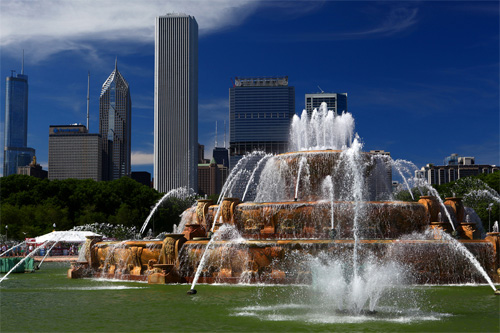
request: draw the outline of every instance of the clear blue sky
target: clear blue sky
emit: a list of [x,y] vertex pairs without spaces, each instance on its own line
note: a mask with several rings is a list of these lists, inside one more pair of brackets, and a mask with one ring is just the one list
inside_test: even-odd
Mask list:
[[154,17],[170,12],[181,12],[196,16],[199,26],[199,142],[207,147],[205,155],[211,155],[215,133],[215,121],[219,121],[219,145],[223,140],[223,121],[228,119],[228,90],[234,76],[268,76],[287,75],[296,92],[296,112],[300,113],[304,107],[304,94],[320,91],[348,93],[348,108],[356,120],[356,131],[364,143],[364,150],[379,149],[390,151],[393,158],[413,161],[419,167],[429,163],[441,164],[450,153],[476,157],[477,164],[500,164],[499,141],[499,1],[381,1],[202,1],[22,1],[2,0],[0,4],[1,128],[3,141],[5,101],[5,79],[12,69],[21,72],[21,50],[25,49],[25,72],[29,77],[29,106],[28,145],[36,149],[38,161],[47,169],[49,125],[86,123],[87,73],[90,69],[90,132],[98,132],[99,95],[102,84],[112,71],[117,56],[119,69],[130,85],[132,100],[132,171],[152,171],[153,134],[154,46]]

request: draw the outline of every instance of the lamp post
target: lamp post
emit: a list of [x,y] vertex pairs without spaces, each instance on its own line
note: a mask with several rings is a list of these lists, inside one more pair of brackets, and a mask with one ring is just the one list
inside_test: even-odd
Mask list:
[[56,225],[56,223],[53,223],[53,226],[54,230],[52,231],[55,231]]
[[487,209],[489,213],[489,217],[488,232],[491,232],[491,212],[493,204],[494,203],[490,203],[487,208]]
[[8,239],[8,225],[5,225],[6,237],[6,242]]

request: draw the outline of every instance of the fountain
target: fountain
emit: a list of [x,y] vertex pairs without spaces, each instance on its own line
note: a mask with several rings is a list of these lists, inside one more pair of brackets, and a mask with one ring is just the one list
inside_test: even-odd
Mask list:
[[[487,283],[495,290],[494,282],[499,283],[500,239],[498,231],[481,235],[479,221],[471,221],[472,211],[457,196],[441,201],[431,187],[416,179],[404,180],[407,186],[412,183],[427,190],[431,195],[421,196],[418,202],[392,201],[392,167],[399,166],[398,172],[403,175],[410,162],[393,161],[386,155],[363,152],[360,140],[353,132],[354,120],[350,114],[335,115],[324,105],[309,118],[305,112],[301,117],[295,116],[291,128],[291,152],[272,156],[261,153],[248,154],[234,167],[223,189],[220,202],[214,203],[210,200],[199,200],[196,206],[184,211],[182,229],[159,240],[126,241],[118,245],[90,237],[85,246],[85,260],[74,264],[67,274],[71,278],[98,276],[147,281],[151,283],[189,283],[193,295],[196,283],[230,283],[311,284],[326,293],[337,295],[339,311],[347,308],[354,313],[373,311],[381,294],[393,285],[404,283],[432,284]],[[334,288],[324,288],[325,280],[336,283]],[[228,235],[227,228],[233,229],[232,236],[221,236],[219,230]]]

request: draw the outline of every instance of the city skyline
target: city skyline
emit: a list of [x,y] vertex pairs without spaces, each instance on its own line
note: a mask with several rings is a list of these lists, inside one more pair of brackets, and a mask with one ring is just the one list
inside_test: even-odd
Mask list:
[[[132,171],[153,171],[154,17],[160,13],[183,12],[196,17],[200,28],[199,51],[199,142],[205,145],[207,158],[211,155],[215,134],[215,121],[228,121],[228,88],[232,87],[231,78],[239,76],[288,76],[290,85],[296,88],[296,113],[302,113],[305,93],[328,92],[346,92],[349,97],[349,109],[356,121],[356,131],[364,143],[364,150],[379,149],[390,151],[393,158],[413,161],[419,167],[429,163],[439,163],[451,153],[474,157],[479,164],[499,164],[498,65],[498,2],[492,2],[320,2],[222,2],[206,4],[200,2],[132,3],[127,9],[105,4],[97,15],[90,4],[63,4],[61,10],[77,10],[89,22],[79,21],[63,30],[64,18],[54,11],[56,4],[48,1],[45,6],[30,5],[15,19],[19,22],[33,22],[11,30],[8,26],[17,7],[15,2],[1,2],[1,36],[2,76],[9,76],[10,70],[21,68],[21,53],[25,48],[26,70],[30,75],[30,109],[28,146],[36,149],[38,162],[47,168],[48,148],[47,128],[51,124],[86,122],[87,70],[91,72],[90,111],[90,128],[93,133],[98,126],[98,100],[100,85],[107,77],[109,65],[118,55],[121,70],[131,86],[134,102],[132,118]],[[134,12],[131,22],[114,22],[109,16]],[[38,19],[48,23],[37,25]],[[6,105],[3,92],[1,104]]]

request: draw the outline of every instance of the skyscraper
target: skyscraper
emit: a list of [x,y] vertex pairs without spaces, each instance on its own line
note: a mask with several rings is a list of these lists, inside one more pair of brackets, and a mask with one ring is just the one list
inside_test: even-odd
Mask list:
[[233,168],[244,155],[255,150],[260,150],[269,153],[283,153],[287,150],[290,125],[295,112],[295,88],[288,85],[288,77],[264,77],[242,78],[236,77],[234,87],[229,89],[230,137],[230,167]]
[[115,61],[115,69],[103,84],[100,96],[100,109],[99,132],[102,137],[102,169],[103,167],[102,176],[103,180],[111,180],[118,179],[124,176],[130,176],[131,170],[131,100],[129,86],[117,68],[117,61]]
[[155,80],[154,103],[154,188],[161,192],[167,192],[172,189],[180,187],[187,187],[197,190],[198,120],[198,26],[194,17],[183,14],[168,14],[156,18],[155,31]]
[[347,112],[347,93],[330,93],[320,92],[322,93],[305,94],[305,107],[309,116],[310,117],[314,109],[318,109],[323,102],[327,102],[328,109],[338,114],[342,114],[342,112]]
[[4,155],[3,176],[7,176],[12,174],[16,174],[18,166],[25,166],[30,164],[35,154],[35,149],[27,147],[28,103],[28,76],[24,74],[24,63],[21,74],[14,75],[14,71],[12,71],[11,76],[6,78],[5,118],[4,131]]

